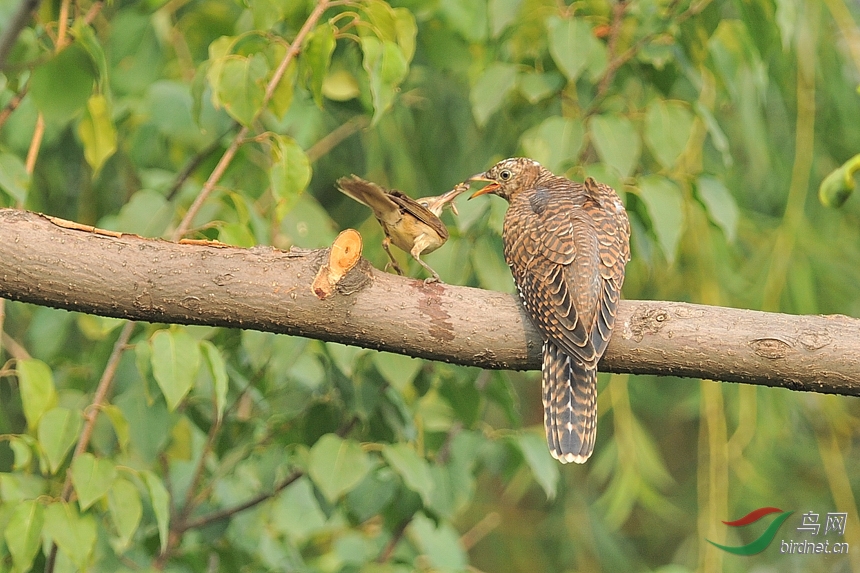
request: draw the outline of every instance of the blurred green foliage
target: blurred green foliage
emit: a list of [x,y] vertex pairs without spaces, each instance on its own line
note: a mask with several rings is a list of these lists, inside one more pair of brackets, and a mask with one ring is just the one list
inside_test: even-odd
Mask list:
[[[168,238],[242,125],[251,131],[193,224],[194,235],[238,245],[325,247],[342,227],[355,226],[365,236],[365,256],[382,267],[381,231],[368,211],[335,191],[334,179],[351,172],[416,196],[437,194],[504,157],[523,153],[576,180],[589,175],[613,185],[626,199],[633,231],[625,297],[680,300],[795,313],[860,313],[860,203],[850,199],[839,212],[817,203],[818,184],[860,150],[860,65],[856,43],[860,7],[845,0],[671,0],[554,2],[550,0],[345,0],[328,7],[301,41],[294,42],[316,4],[270,0],[117,1],[98,7],[85,0],[71,6],[67,46],[57,50],[61,2],[45,2],[20,34],[0,75],[0,156],[0,202],[107,228]],[[0,572],[42,570],[53,543],[58,549],[55,571],[306,571],[335,572],[464,571],[860,571],[858,407],[855,399],[681,379],[601,375],[596,455],[584,466],[560,466],[546,453],[537,373],[487,372],[293,337],[213,328],[138,325],[118,365],[109,399],[96,411],[90,406],[122,322],[6,302],[0,401]],[[460,203],[460,216],[444,215],[452,236],[447,246],[426,258],[449,283],[512,291],[499,237],[505,204],[492,199]],[[778,539],[807,540],[797,528],[805,511],[848,513],[844,541],[851,543],[849,555],[781,555]],[[796,511],[772,546],[753,558],[727,555],[704,540],[741,546],[761,533],[721,525],[765,505]],[[71,455],[90,416],[98,416],[86,451]],[[270,95],[266,88],[292,49],[297,53]],[[0,6],[0,28],[5,28],[17,3]],[[35,140],[39,157],[30,173],[26,157]]]

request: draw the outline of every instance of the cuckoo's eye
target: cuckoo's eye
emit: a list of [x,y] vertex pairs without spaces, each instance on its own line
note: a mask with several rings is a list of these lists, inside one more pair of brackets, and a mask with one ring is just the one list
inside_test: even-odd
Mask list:
[[507,181],[511,179],[513,175],[511,171],[507,169],[505,169],[500,171],[499,175],[499,179],[502,181]]

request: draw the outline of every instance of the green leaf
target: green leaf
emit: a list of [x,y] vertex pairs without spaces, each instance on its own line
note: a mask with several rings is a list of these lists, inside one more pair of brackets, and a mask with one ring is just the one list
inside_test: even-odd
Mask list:
[[[133,453],[134,457],[139,458],[145,463],[154,464],[168,442],[172,421],[165,401],[148,399],[145,389],[146,383],[155,386],[154,382],[135,384],[119,396],[114,401],[116,405],[121,411],[128,424],[129,432],[129,452]],[[142,341],[135,346],[138,359],[138,368],[145,367],[149,369],[151,350],[147,341]],[[145,372],[141,369],[141,373],[144,378],[150,377]]]
[[464,549],[460,541],[458,532],[447,522],[440,523],[438,527],[425,515],[419,512],[414,517],[410,526],[413,540],[429,560],[432,567],[443,570],[452,571],[461,571],[466,569],[468,565],[468,560]]
[[272,165],[269,176],[273,194],[279,202],[279,215],[289,211],[296,203],[300,194],[307,186],[310,181],[311,175],[310,161],[300,145],[290,137],[281,135],[274,136],[275,144],[271,146],[271,157]]
[[501,106],[508,94],[516,87],[517,75],[517,69],[515,65],[496,62],[490,65],[477,80],[470,93],[470,100],[474,116],[478,125],[483,127],[487,121]]
[[645,116],[645,139],[651,151],[664,168],[669,169],[673,166],[685,148],[693,127],[694,117],[687,104],[679,101],[654,100],[648,106]]
[[218,240],[226,244],[241,247],[250,248],[256,245],[257,241],[247,223],[227,223],[220,226],[218,230]]
[[674,182],[660,176],[653,175],[645,177],[640,180],[640,195],[646,206],[655,234],[667,260],[670,264],[674,261],[675,255],[685,221],[684,204],[681,191]]
[[429,505],[434,486],[434,480],[427,462],[424,458],[419,456],[410,446],[404,443],[383,446],[382,453],[389,465],[401,476],[408,487],[420,495],[425,505]]
[[95,341],[102,341],[106,339],[108,335],[120,326],[125,324],[126,320],[110,317],[104,317],[86,314],[80,314],[75,317],[77,327],[88,340]]
[[415,53],[417,30],[417,26],[414,15],[408,8],[403,7],[393,8],[393,10],[396,40],[402,51],[407,64],[411,62]]
[[18,502],[26,500],[34,499],[46,493],[48,489],[48,483],[46,479],[36,475],[20,473],[6,473],[0,472],[0,498],[5,502]]
[[372,125],[376,124],[386,110],[392,105],[399,85],[405,78],[409,70],[407,61],[402,50],[398,44],[390,40],[381,41],[374,37],[361,37],[361,45],[363,53],[363,67],[367,71],[370,81],[370,87],[374,111]]
[[119,537],[118,544],[120,550],[127,549],[140,523],[142,515],[142,506],[140,493],[136,486],[126,479],[119,476],[113,483],[108,492],[108,507],[110,515]]
[[369,473],[356,487],[345,496],[345,504],[360,523],[381,513],[399,491],[398,479],[390,468],[383,466],[378,469]]
[[[235,120],[246,126],[250,126],[262,108],[265,92],[265,81],[269,71],[265,56],[259,53],[248,57],[236,55],[229,55],[224,57],[213,83],[213,92],[217,96],[217,100]],[[214,73],[210,70],[210,79]]]
[[220,350],[213,344],[207,340],[203,340],[200,344],[208,368],[213,381],[215,396],[214,396],[217,414],[218,418],[220,419],[225,409],[229,382],[225,362]]
[[97,536],[97,528],[95,520],[89,515],[81,516],[73,504],[61,501],[52,503],[45,508],[44,533],[56,543],[59,549],[66,554],[79,569],[85,570],[94,548]]
[[84,18],[77,18],[72,27],[72,34],[77,44],[84,48],[90,57],[96,69],[99,87],[99,90],[103,92],[109,92],[108,83],[108,65],[104,50],[94,29],[86,23]]
[[303,77],[309,77],[309,88],[316,104],[322,109],[323,103],[323,84],[328,72],[335,46],[335,28],[328,22],[319,25],[308,37],[304,49],[300,55],[299,61]]
[[383,41],[396,41],[397,38],[394,12],[391,6],[387,2],[380,0],[364,0],[362,8],[362,19],[371,26],[357,28],[359,32],[365,36],[371,36]]
[[121,409],[114,405],[102,405],[100,411],[106,415],[112,424],[117,440],[118,445],[124,453],[127,449],[130,437],[130,426]]
[[352,378],[354,371],[354,365],[358,356],[367,352],[364,348],[332,342],[326,342],[325,347],[330,357],[339,370],[348,378]]
[[193,431],[192,424],[187,416],[182,415],[171,428],[169,445],[165,453],[172,462],[178,460],[187,461],[191,460],[193,453],[192,437]]
[[385,352],[377,352],[373,354],[373,364],[387,382],[399,391],[403,393],[404,388],[409,385],[421,369],[423,365],[423,361],[407,356]]
[[464,38],[469,41],[479,43],[486,39],[488,31],[488,5],[486,0],[440,0],[439,8],[447,24]]
[[522,145],[526,155],[534,159],[555,173],[561,173],[570,165],[576,163],[583,144],[584,130],[582,123],[577,120],[557,116],[553,116],[546,119],[538,126],[525,133],[522,138]]
[[856,186],[855,179],[855,172],[860,170],[860,153],[830,173],[823,179],[819,187],[819,199],[822,204],[828,207],[837,208],[842,206],[847,200],[853,192]]
[[725,134],[711,111],[699,102],[695,102],[694,106],[696,113],[706,126],[712,142],[714,146],[721,154],[724,166],[728,168],[733,164],[728,138]]
[[708,213],[710,219],[721,228],[729,242],[734,242],[739,214],[739,210],[734,198],[722,182],[714,178],[706,176],[700,176],[697,181],[698,194]]
[[47,123],[64,123],[83,109],[92,92],[95,76],[95,72],[92,61],[84,49],[77,44],[71,44],[45,63],[39,66],[33,71],[29,85],[29,91],[38,109],[43,115]]
[[301,477],[292,484],[275,500],[273,505],[272,520],[273,526],[293,540],[300,543],[325,526],[326,517],[320,508],[311,483],[307,477]]
[[14,457],[13,470],[20,471],[28,471],[33,458],[33,447],[37,442],[29,435],[24,434],[16,436],[12,435],[9,439],[9,446],[13,453]]
[[169,410],[173,411],[190,390],[197,376],[200,363],[200,351],[197,341],[184,331],[185,330],[160,330],[154,334],[150,341],[152,350],[151,361],[153,376],[164,394]]
[[560,477],[559,465],[552,457],[549,452],[544,435],[533,432],[521,432],[516,436],[516,441],[535,479],[545,492],[549,501],[555,498]]
[[74,460],[71,466],[71,472],[72,482],[78,495],[78,501],[82,510],[86,510],[94,503],[105,495],[116,477],[116,467],[110,460],[100,459],[89,453],[83,453]]
[[472,264],[481,286],[485,288],[499,292],[513,292],[514,284],[510,271],[504,259],[502,243],[498,236],[489,234],[484,234],[478,237],[472,250]]
[[561,70],[570,81],[575,81],[587,67],[592,77],[598,76],[606,65],[607,58],[605,46],[595,38],[589,25],[585,20],[574,18],[566,20],[553,15],[547,21],[549,49],[553,59]]
[[32,430],[36,429],[43,414],[57,405],[58,401],[51,370],[44,362],[34,359],[17,360],[16,369],[24,413],[28,427]]
[[58,407],[50,410],[43,415],[38,426],[38,440],[47,459],[51,473],[55,473],[77,440],[82,423],[79,413],[62,407]]
[[556,72],[548,72],[546,73],[536,73],[520,74],[518,77],[518,88],[520,92],[530,103],[535,104],[560,90],[564,85],[565,81],[563,76]]
[[34,500],[25,500],[17,503],[12,511],[4,532],[4,538],[12,560],[15,572],[28,572],[40,547],[40,541],[44,520],[44,505]]
[[359,83],[353,74],[344,69],[331,70],[324,79],[322,87],[322,93],[325,97],[334,101],[347,101],[357,97],[361,94]]
[[285,210],[281,225],[281,232],[285,234],[295,246],[305,248],[318,248],[331,245],[338,233],[329,214],[310,193],[301,193],[292,209]]
[[171,220],[174,208],[161,193],[148,189],[141,189],[133,194],[130,199],[121,209],[118,215],[106,217],[99,222],[100,226],[107,229],[136,234],[143,236],[159,236],[165,231]]
[[78,133],[84,147],[84,156],[88,163],[94,171],[94,175],[98,173],[106,160],[113,155],[117,148],[117,135],[106,98],[101,95],[94,95],[88,100],[85,113],[78,127]]
[[489,0],[488,11],[491,36],[496,38],[510,25],[515,22],[522,6],[524,0]]
[[293,99],[297,73],[298,68],[294,60],[288,66],[276,87],[268,104],[268,108],[278,118],[283,118],[291,106]]
[[370,464],[366,454],[362,450],[360,445],[356,441],[342,439],[334,434],[326,434],[320,438],[310,451],[309,473],[314,482],[328,500],[333,503],[345,493],[351,490],[360,482],[370,469]]
[[23,205],[26,201],[30,185],[30,175],[27,173],[25,164],[18,156],[5,152],[0,154],[0,189],[2,189],[13,199],[19,204]]
[[159,477],[150,471],[143,471],[142,475],[148,490],[153,511],[155,515],[159,534],[161,550],[164,551],[167,545],[170,516],[170,499],[169,494]]
[[592,141],[602,161],[616,169],[621,177],[628,177],[633,171],[638,161],[641,149],[641,144],[639,136],[630,120],[623,116],[609,115],[599,115],[591,118],[589,125],[589,133]]

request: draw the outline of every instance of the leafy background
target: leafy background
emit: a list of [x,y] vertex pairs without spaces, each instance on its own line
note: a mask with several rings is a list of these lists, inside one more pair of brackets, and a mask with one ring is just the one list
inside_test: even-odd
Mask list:
[[[417,196],[437,194],[504,157],[523,153],[576,180],[591,174],[622,192],[631,217],[633,254],[624,288],[626,298],[667,299],[795,313],[842,313],[860,317],[860,207],[855,197],[839,211],[819,205],[815,191],[822,178],[860,150],[860,7],[846,0],[645,0],[636,2],[521,0],[340,0],[327,5],[271,0],[155,0],[98,4],[45,1],[17,38],[0,76],[0,203],[149,237],[194,236],[239,245],[326,247],[342,227],[357,227],[365,238],[365,256],[382,267],[381,231],[367,210],[336,192],[333,180],[351,172]],[[4,365],[0,374],[0,571],[43,570],[55,544],[54,571],[661,571],[860,571],[858,407],[855,399],[685,379],[600,375],[598,443],[586,466],[562,467],[549,458],[543,441],[538,373],[481,371],[298,338],[245,331],[122,322],[17,303],[5,303],[2,319]],[[495,198],[459,203],[460,217],[444,214],[453,236],[444,248],[426,258],[449,283],[512,291],[499,237],[505,204]],[[763,524],[731,532],[722,523],[765,505],[796,511],[771,547],[753,558],[725,554],[704,540],[737,545],[753,541]],[[815,538],[796,530],[805,511],[848,513],[846,533]],[[780,554],[779,538],[851,543],[848,556]],[[0,27],[6,28],[17,5],[0,4]]]

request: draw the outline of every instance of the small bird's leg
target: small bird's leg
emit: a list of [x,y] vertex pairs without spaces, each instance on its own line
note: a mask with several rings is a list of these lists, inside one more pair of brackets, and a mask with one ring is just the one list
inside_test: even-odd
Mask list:
[[390,250],[390,239],[387,235],[382,241],[382,245],[388,256],[390,260],[389,264],[385,268],[386,271],[389,265],[393,267],[397,274],[402,276],[403,272]]
[[436,282],[442,282],[437,272],[433,269],[426,263],[420,259],[420,254],[423,249],[423,245],[417,244],[410,253],[416,261],[428,271],[433,276],[424,279],[424,284],[430,284]]

